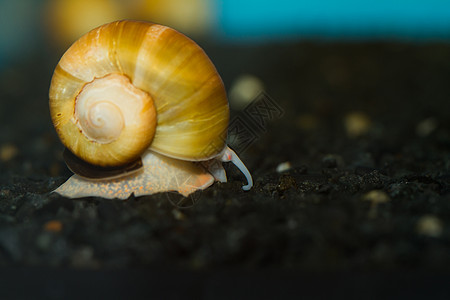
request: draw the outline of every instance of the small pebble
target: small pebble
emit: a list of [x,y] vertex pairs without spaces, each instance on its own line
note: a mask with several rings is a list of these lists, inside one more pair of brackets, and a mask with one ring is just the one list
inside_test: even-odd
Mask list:
[[247,105],[255,99],[258,94],[264,90],[264,86],[261,80],[257,77],[253,75],[246,74],[240,76],[235,80],[231,86],[229,93],[229,98],[231,107],[235,109],[240,110],[244,109]]
[[12,194],[10,190],[8,189],[3,189],[1,190],[0,191],[0,197],[5,198],[11,197],[11,193]]
[[295,179],[291,176],[287,175],[281,175],[279,185],[278,183],[277,189],[280,191],[284,191],[291,188],[297,188],[297,184]]
[[436,119],[432,117],[430,117],[418,123],[416,127],[416,134],[420,137],[425,137],[429,135],[438,127],[438,123]]
[[288,161],[286,162],[281,163],[277,166],[276,171],[279,173],[281,173],[289,170],[292,169],[292,166],[290,162]]
[[367,133],[371,127],[371,123],[372,123],[370,119],[365,113],[359,112],[351,112],[345,116],[344,123],[346,131],[348,137],[353,138],[355,138],[363,135]]
[[40,250],[44,251],[48,251],[54,241],[54,240],[53,236],[49,233],[45,232],[38,235],[36,239],[36,245]]
[[343,159],[340,155],[332,154],[326,154],[322,159],[322,163],[323,167],[328,168],[332,168],[341,167],[345,164]]
[[433,215],[424,215],[419,219],[417,223],[416,230],[418,234],[427,236],[432,237],[440,237],[442,233],[443,229],[443,222],[437,217]]
[[384,203],[388,202],[390,199],[389,197],[384,191],[380,190],[373,190],[367,193],[363,196],[363,200],[368,201],[375,204]]
[[63,226],[61,222],[57,220],[53,220],[46,222],[44,225],[44,230],[50,232],[54,232],[56,233],[61,232]]
[[181,221],[186,219],[186,215],[181,212],[181,211],[177,209],[173,209],[172,212],[173,215],[175,219]]
[[329,168],[334,168],[338,165],[337,164],[336,160],[334,156],[329,154],[329,155],[324,156],[322,159],[322,163],[324,167]]
[[384,191],[380,190],[373,190],[363,195],[362,200],[371,202],[371,206],[368,214],[369,218],[376,218],[377,214],[377,208],[378,204],[383,203],[389,202],[390,201],[390,197]]
[[294,219],[293,218],[289,218],[286,223],[287,228],[291,230],[295,230],[298,226],[298,222]]
[[83,246],[74,251],[74,252],[70,259],[71,261],[71,265],[76,268],[97,268],[99,265],[95,258],[95,254],[93,248],[89,246]]
[[5,144],[0,147],[0,160],[4,161],[4,162],[12,160],[18,153],[19,151],[17,147],[15,145],[11,144],[7,143],[9,144]]

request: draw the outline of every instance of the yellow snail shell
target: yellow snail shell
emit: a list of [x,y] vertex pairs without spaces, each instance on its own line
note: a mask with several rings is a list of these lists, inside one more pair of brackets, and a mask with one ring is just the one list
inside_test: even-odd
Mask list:
[[[252,183],[250,174],[234,152],[225,145],[229,115],[228,103],[223,83],[212,62],[198,45],[182,34],[168,27],[147,22],[129,21],[117,21],[99,27],[89,32],[73,44],[63,56],[54,71],[50,89],[50,112],[54,126],[63,144],[75,155],[87,163],[103,167],[121,166],[142,157],[144,170],[139,173],[122,178],[94,181],[75,175],[55,192],[68,197],[97,196],[126,199],[130,194],[141,195],[164,191],[176,190],[185,195],[208,186],[216,180],[227,181],[223,169],[216,161],[233,161],[244,173],[250,182],[244,189],[249,189]],[[172,182],[174,174],[178,174],[175,182],[189,182],[191,189],[170,186],[164,183]],[[203,163],[207,170],[196,165],[194,161]],[[151,184],[142,181],[151,179]]]

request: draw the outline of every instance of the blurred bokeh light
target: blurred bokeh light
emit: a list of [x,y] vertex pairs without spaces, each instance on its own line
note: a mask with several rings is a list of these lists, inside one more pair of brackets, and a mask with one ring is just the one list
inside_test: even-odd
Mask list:
[[189,1],[177,0],[133,0],[129,1],[123,0],[49,0],[46,9],[47,31],[57,44],[62,45],[69,44],[91,29],[106,23],[122,19],[134,19],[145,20],[167,25],[182,31],[187,34],[197,35],[209,31],[209,25],[213,12],[210,7],[211,1],[205,0],[193,0]]
[[366,1],[344,0],[299,1],[289,0],[267,1],[248,0],[244,1],[232,0],[82,0],[0,0],[0,67],[10,63],[41,48],[65,49],[80,36],[94,27],[118,19],[138,19],[151,21],[170,26],[196,39],[200,37],[222,43],[236,42],[243,43],[281,41],[289,41],[301,39],[343,39],[347,40],[390,39],[405,39],[417,41],[427,40],[450,40],[450,2],[445,0],[402,0],[392,1],[388,0]]
[[260,41],[265,39],[298,38],[367,39],[450,39],[450,1],[444,0],[432,0],[428,1],[418,0],[368,0],[364,1],[352,0],[338,0],[302,1],[288,0],[267,1],[249,0],[244,1],[234,0],[221,1],[221,8],[219,17],[221,30],[226,37],[248,41]]

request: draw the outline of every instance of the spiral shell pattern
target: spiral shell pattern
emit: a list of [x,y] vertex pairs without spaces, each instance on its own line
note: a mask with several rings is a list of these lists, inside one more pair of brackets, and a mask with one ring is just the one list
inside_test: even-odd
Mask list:
[[[222,81],[211,61],[200,47],[184,35],[170,28],[152,23],[133,21],[117,21],[97,28],[88,33],[75,42],[63,56],[55,69],[50,89],[50,110],[53,122],[58,134],[64,145],[76,155],[88,162],[103,166],[119,165],[130,161],[142,154],[148,148],[167,156],[192,161],[205,160],[216,156],[224,149],[229,116],[228,102]],[[119,87],[125,89],[119,93]]]

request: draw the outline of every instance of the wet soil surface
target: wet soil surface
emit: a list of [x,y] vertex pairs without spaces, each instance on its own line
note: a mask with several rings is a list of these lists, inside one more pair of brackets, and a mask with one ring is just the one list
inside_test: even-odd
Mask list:
[[[50,122],[47,93],[52,71],[58,59],[42,56],[2,71],[0,91],[0,264],[12,283],[13,291],[6,295],[26,295],[21,278],[45,288],[41,292],[47,299],[65,297],[70,290],[79,296],[83,291],[68,283],[73,279],[86,283],[97,280],[98,287],[107,287],[119,282],[140,286],[151,285],[156,295],[215,298],[231,286],[255,292],[251,295],[280,295],[304,283],[304,294],[327,293],[321,288],[322,282],[338,291],[343,287],[356,286],[362,294],[365,287],[382,294],[399,290],[386,284],[387,274],[417,274],[402,280],[393,276],[398,288],[411,283],[417,287],[427,281],[439,299],[445,292],[435,272],[449,274],[450,263],[450,46],[438,44],[371,43],[367,44],[303,43],[248,47],[204,45],[229,89],[241,74],[254,74],[265,84],[265,91],[245,109],[231,111],[230,142],[253,174],[255,185],[248,193],[241,190],[246,179],[232,166],[226,165],[229,182],[217,184],[186,199],[170,192],[123,201],[88,198],[73,200],[49,193],[71,176],[62,159],[62,147]],[[40,275],[62,279],[49,284]],[[136,294],[139,288],[121,292]],[[426,284],[421,291],[430,291]],[[371,274],[366,277],[354,274]]]

